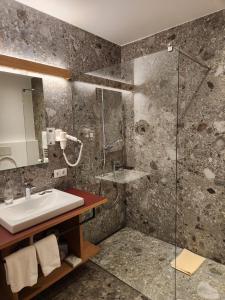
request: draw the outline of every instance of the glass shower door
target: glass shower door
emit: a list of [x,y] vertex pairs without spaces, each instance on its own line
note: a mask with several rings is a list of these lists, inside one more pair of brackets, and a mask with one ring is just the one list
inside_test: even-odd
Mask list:
[[[127,165],[132,167],[136,170],[147,173],[148,175],[138,180],[126,185],[127,217],[127,226],[144,234],[142,238],[144,241],[142,245],[142,261],[138,264],[142,275],[135,287],[151,299],[175,299],[175,270],[171,266],[171,262],[175,260],[176,231],[176,165],[177,155],[176,148],[177,118],[178,64],[178,53],[174,52],[162,51],[157,53],[135,59],[133,63],[134,91],[132,100],[127,96],[125,110],[130,117],[133,111],[133,135],[131,136],[129,125],[127,129],[127,134],[128,138],[126,142],[127,160]],[[132,123],[127,117],[126,121]]]
[[[112,145],[119,146],[118,140],[123,139],[123,170],[119,170],[114,177],[119,176],[119,180],[114,180],[113,186],[119,185],[123,187],[120,194],[125,203],[125,226],[121,230],[107,238],[101,245],[103,250],[95,261],[100,266],[147,298],[154,300],[167,300],[175,299],[175,269],[170,264],[175,260],[176,246],[176,232],[177,152],[177,107],[178,85],[178,53],[165,51],[160,52],[138,58],[107,68],[88,73],[86,79],[92,77],[91,82],[103,83],[102,88],[110,90],[102,93],[103,97],[104,127],[101,123],[99,133],[105,128],[101,143],[108,151]],[[112,173],[109,152],[105,157],[106,171]],[[123,122],[124,127],[121,132],[117,131],[119,121],[121,114],[118,110],[122,110]],[[107,215],[111,223],[116,219],[110,219],[110,210]],[[112,86],[118,88],[113,92]],[[126,90],[129,86],[133,91]],[[106,87],[108,80],[111,84]],[[109,211],[112,207],[104,209]],[[111,124],[115,124],[114,129]]]
[[[177,187],[177,253],[181,253],[183,249],[187,249],[189,254],[194,256],[194,260],[187,256],[184,261],[188,268],[187,273],[176,271],[176,287],[177,299],[225,299],[225,262],[224,245],[225,227],[224,174],[224,155],[225,151],[224,128],[224,101],[225,93],[223,77],[216,75],[217,67],[210,69],[206,65],[181,51],[179,55],[179,76],[178,119],[177,152],[178,150]],[[178,270],[182,266],[177,265]]]

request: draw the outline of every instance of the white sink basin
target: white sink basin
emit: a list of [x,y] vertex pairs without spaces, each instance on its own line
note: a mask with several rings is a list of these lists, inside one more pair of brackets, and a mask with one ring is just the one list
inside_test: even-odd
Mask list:
[[60,191],[56,189],[51,189],[52,192],[41,195],[39,193],[31,195],[31,197],[29,200],[22,198],[15,200],[13,204],[11,205],[2,204],[0,207],[0,224],[7,229],[10,233],[16,233],[23,230],[52,218],[69,211],[81,206],[84,204],[84,199],[77,196],[73,195]]

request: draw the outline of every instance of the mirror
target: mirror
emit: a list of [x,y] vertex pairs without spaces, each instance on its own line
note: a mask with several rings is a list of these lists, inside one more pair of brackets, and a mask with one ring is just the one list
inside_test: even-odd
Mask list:
[[46,154],[47,150],[43,151],[42,131],[46,130],[46,122],[44,106],[43,88],[42,79],[40,78],[27,76],[4,72],[0,72],[0,170],[4,170],[39,164],[48,161]]

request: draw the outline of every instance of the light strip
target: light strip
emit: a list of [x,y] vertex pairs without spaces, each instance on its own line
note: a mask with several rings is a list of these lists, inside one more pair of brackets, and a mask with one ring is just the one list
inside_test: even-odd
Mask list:
[[101,89],[111,90],[120,92],[133,93],[135,92],[133,91],[129,91],[125,89],[122,89],[110,87],[104,85],[100,85],[93,83],[85,82],[80,80],[76,80],[75,82],[79,82],[83,84],[91,85]]

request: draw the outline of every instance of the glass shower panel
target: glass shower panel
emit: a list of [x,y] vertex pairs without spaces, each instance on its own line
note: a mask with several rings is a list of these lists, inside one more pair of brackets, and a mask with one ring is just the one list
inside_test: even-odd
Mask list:
[[[103,132],[101,143],[101,153],[105,153],[105,171],[100,182],[102,192],[107,185],[108,192],[120,187],[120,197],[125,203],[125,227],[114,235],[107,238],[102,245],[104,250],[95,261],[99,265],[142,294],[152,300],[165,299],[175,299],[175,270],[171,266],[171,262],[175,260],[176,246],[176,183],[177,157],[177,107],[178,85],[178,52],[161,51],[157,53],[141,57],[107,68],[88,73],[89,76],[98,77],[116,82],[132,85],[133,92],[122,91],[120,92],[97,88],[98,106],[102,114],[99,131]],[[112,167],[111,160],[118,160],[118,154],[122,155],[123,152],[122,168],[117,169]],[[110,203],[107,209],[110,211],[113,207]]]
[[[143,193],[144,199],[135,205],[140,204],[140,212],[143,212],[145,221],[138,215],[134,214],[128,220],[141,230],[165,241],[175,243],[174,237],[175,223],[175,195],[176,181],[175,177],[176,173],[176,137],[177,103],[177,53],[170,54],[166,51],[161,52],[134,60],[134,77],[135,91],[133,95],[133,108],[132,106],[134,124],[132,141],[134,148],[127,147],[126,151],[129,158],[127,162],[127,166],[133,166],[135,169],[149,173],[145,183],[147,187],[143,187]],[[128,152],[132,150],[132,155]]]
[[[147,175],[126,185],[127,217],[127,226],[143,233],[146,238],[146,242],[143,246],[143,256],[138,268],[142,269],[142,277],[134,286],[151,299],[175,299],[175,270],[169,265],[175,259],[175,233],[176,199],[176,140],[178,75],[177,70],[178,54],[174,52],[163,51],[136,59],[133,61],[134,94],[124,97],[126,116],[126,148],[127,166],[132,167],[139,172],[143,172]],[[132,134],[130,127],[133,123]]]
[[116,152],[120,152],[118,157],[115,156],[114,160],[120,160],[120,164],[122,165],[124,164],[123,159],[124,137],[124,124],[123,113],[122,100],[122,96],[121,92],[107,90],[101,89],[102,95],[102,120],[104,117],[104,148],[106,156],[112,154]]
[[[225,299],[225,265],[224,245],[225,223],[224,180],[225,176],[224,169],[224,151],[225,147],[224,132],[224,99],[225,95],[224,84],[220,76],[215,76],[215,72],[204,67],[202,65],[181,53],[179,54],[179,89],[178,112],[178,163],[177,176],[178,180],[177,189],[177,208],[178,212],[177,219],[177,252],[180,253],[182,249],[186,249],[197,255],[206,258],[200,266],[195,265],[190,276],[177,271],[176,277],[177,295],[177,299]],[[186,261],[190,265],[190,262]]]
[[101,78],[102,79],[106,79],[111,80],[117,82],[129,84],[133,84],[134,82],[134,64],[135,60],[130,60],[132,61],[125,62],[118,64],[113,65],[109,67],[94,71],[86,73],[87,74],[92,76]]

